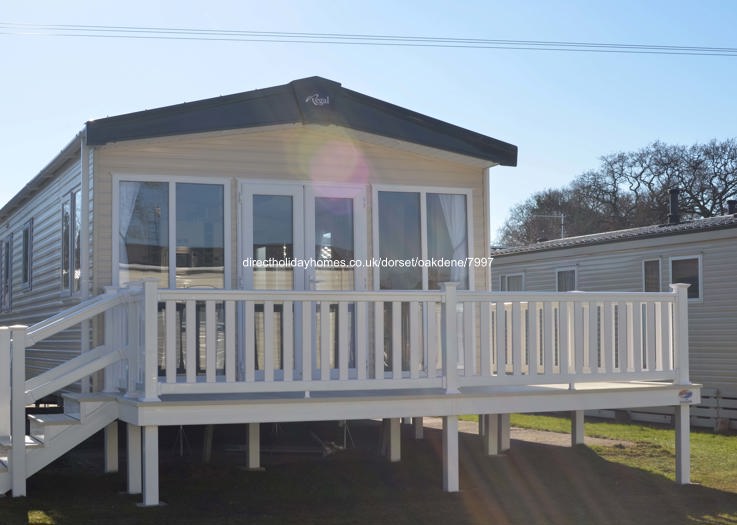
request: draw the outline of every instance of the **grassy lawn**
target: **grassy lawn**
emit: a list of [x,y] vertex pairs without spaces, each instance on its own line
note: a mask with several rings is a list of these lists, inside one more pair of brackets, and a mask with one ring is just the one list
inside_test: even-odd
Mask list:
[[[0,525],[33,524],[190,525],[221,524],[430,524],[618,525],[628,523],[655,525],[737,525],[737,470],[733,465],[737,437],[694,433],[694,476],[701,484],[681,487],[670,480],[673,468],[672,431],[645,427],[587,423],[587,433],[635,442],[633,447],[574,448],[513,441],[511,450],[500,456],[486,457],[477,435],[460,435],[461,493],[450,494],[442,492],[442,448],[440,431],[427,429],[423,440],[415,441],[409,428],[402,437],[402,462],[390,463],[378,455],[380,432],[377,425],[365,424],[352,426],[355,447],[322,458],[319,454],[262,454],[264,472],[244,471],[245,453],[234,448],[246,431],[238,426],[230,434],[218,426],[211,465],[200,461],[201,428],[188,429],[189,448],[180,458],[172,434],[161,431],[160,498],[168,505],[154,508],[138,508],[139,496],[125,494],[125,460],[121,455],[121,474],[102,474],[101,442],[98,436],[29,479],[28,498],[0,498]],[[515,416],[512,423],[568,431],[568,421],[552,418],[523,419]],[[335,423],[314,430],[322,439],[342,440]],[[262,432],[264,448],[274,445]],[[700,466],[707,457],[712,467]]]
[[[674,479],[675,441],[673,429],[650,425],[632,424],[620,424],[603,421],[592,422],[588,420],[585,425],[585,432],[587,436],[606,438],[632,442],[635,446],[619,447],[606,447],[596,446],[590,447],[605,459]],[[737,493],[737,435],[717,435],[708,431],[694,430],[691,435],[692,482],[708,487]],[[512,425],[524,428],[532,428],[560,432],[570,432],[570,421],[564,418],[523,414],[516,414],[511,417]]]

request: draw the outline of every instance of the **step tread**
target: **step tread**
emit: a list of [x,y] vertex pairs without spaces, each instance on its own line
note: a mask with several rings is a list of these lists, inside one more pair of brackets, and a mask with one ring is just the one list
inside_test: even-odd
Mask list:
[[47,426],[50,425],[64,425],[79,424],[80,422],[78,418],[72,415],[63,413],[56,413],[52,414],[29,414],[28,419],[38,424]]
[[89,402],[104,402],[111,401],[115,398],[113,395],[101,392],[93,393],[79,393],[67,392],[62,394],[62,399],[69,399],[80,403]]
[[[38,440],[30,435],[25,435],[25,447],[34,447],[43,446],[43,443]],[[7,449],[11,448],[11,436],[2,436],[0,439],[0,448]]]

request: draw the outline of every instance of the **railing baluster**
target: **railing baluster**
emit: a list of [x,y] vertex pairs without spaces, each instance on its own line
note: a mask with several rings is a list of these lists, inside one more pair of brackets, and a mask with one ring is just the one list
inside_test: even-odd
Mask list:
[[420,316],[420,304],[416,301],[411,301],[409,304],[410,328],[410,377],[416,380],[419,376],[420,365],[421,363],[420,332],[421,323]]
[[670,368],[669,364],[670,344],[670,330],[669,323],[670,319],[669,304],[668,302],[662,301],[657,304],[658,311],[657,322],[659,333],[659,340],[657,356],[657,370],[669,370]]
[[498,377],[502,377],[506,375],[506,365],[507,361],[506,357],[507,351],[507,323],[505,305],[503,301],[498,300],[495,305],[495,324],[496,346],[496,374]]
[[11,401],[11,353],[10,332],[7,327],[0,327],[0,426],[0,437],[11,436]]
[[437,320],[438,314],[438,304],[434,302],[424,302],[426,320],[427,324],[425,342],[427,350],[427,377],[432,378],[437,377],[438,363],[438,351],[440,338],[438,336],[438,324]]
[[313,349],[313,341],[316,335],[316,330],[313,330],[313,321],[315,305],[312,301],[303,301],[301,314],[302,316],[302,343],[301,348],[302,370],[302,381],[309,382],[313,380],[313,361],[312,357]]
[[570,317],[569,302],[565,301],[561,301],[558,308],[559,316],[559,372],[562,376],[566,376],[570,373],[569,366],[569,351],[571,339],[570,325],[569,321]]
[[606,301],[603,306],[602,313],[603,341],[602,350],[604,355],[602,360],[605,372],[613,372],[615,368],[615,362],[613,342],[614,332],[614,317],[613,306],[610,301]]
[[392,378],[397,380],[402,378],[402,303],[395,300],[392,304],[392,342],[391,346],[392,360]]
[[574,312],[573,322],[574,328],[574,342],[573,346],[574,358],[574,373],[581,376],[584,372],[585,340],[585,328],[586,314],[584,306],[581,302],[577,301],[573,304]]
[[512,361],[512,372],[514,376],[519,376],[521,373],[522,353],[523,349],[522,341],[523,337],[522,337],[521,306],[521,302],[517,300],[512,303],[511,310],[511,325]]
[[326,301],[320,301],[320,376],[322,381],[326,381],[330,379],[330,345],[331,341],[330,324],[330,303]]
[[251,383],[255,381],[256,343],[255,342],[257,330],[255,324],[255,306],[254,301],[245,301],[244,308],[244,340],[245,382]]
[[555,362],[554,358],[555,352],[555,309],[553,303],[549,301],[545,301],[543,307],[543,325],[544,360],[544,373],[547,375],[552,375],[553,373]]
[[618,314],[617,323],[618,323],[617,346],[618,369],[622,373],[626,373],[630,370],[631,362],[628,345],[627,346],[628,336],[628,332],[630,329],[630,318],[631,314],[629,304],[624,302],[619,302],[617,310]]
[[651,303],[647,303],[646,313],[647,347],[647,370],[652,371],[657,370],[656,355],[656,349],[658,329],[657,329],[655,317],[655,304]]
[[294,366],[294,326],[293,305],[293,301],[284,301],[282,308],[282,334],[283,356],[282,362],[283,378],[284,382],[290,382],[293,380]]
[[592,374],[596,374],[600,372],[599,354],[600,344],[599,319],[599,307],[598,303],[590,302],[588,303],[587,322],[588,336],[587,340],[588,352],[588,359],[590,371]]
[[225,379],[227,383],[235,382],[236,378],[236,353],[235,328],[236,310],[234,301],[225,301]]
[[384,324],[384,311],[385,303],[382,301],[376,301],[374,304],[374,379],[383,379],[385,376],[385,357]]
[[491,358],[491,317],[490,302],[484,301],[480,303],[480,367],[479,374],[484,377],[489,377],[492,371]]
[[197,346],[196,331],[196,304],[195,300],[187,300],[185,304],[185,334],[186,342],[185,365],[186,383],[195,383],[197,371],[197,359],[196,350]]
[[176,330],[177,326],[176,319],[176,302],[172,301],[165,301],[165,378],[167,383],[176,383],[177,372],[176,347],[177,342],[176,337]]
[[464,377],[470,377],[477,373],[475,370],[476,360],[476,350],[474,333],[475,321],[475,302],[468,301],[463,304],[462,319],[463,317],[463,339],[464,365]]
[[274,305],[273,301],[265,301],[263,306],[264,312],[264,344],[263,348],[264,354],[264,381],[271,382],[274,380],[275,356],[276,348],[274,334],[275,325],[274,314]]
[[368,311],[366,302],[362,301],[355,303],[355,320],[356,326],[355,330],[356,336],[356,358],[357,380],[365,380],[367,377],[368,362],[367,361],[368,335]]
[[344,301],[338,302],[338,316],[336,321],[338,328],[338,356],[339,378],[342,382],[348,379],[348,375],[350,352],[350,343],[349,332],[350,327],[348,311],[348,303]]
[[528,352],[528,368],[527,372],[529,376],[533,377],[538,374],[538,366],[540,353],[538,303],[533,301],[528,303],[527,310],[527,320],[529,333],[527,338]]
[[216,325],[215,302],[212,300],[207,300],[205,304],[205,328],[206,334],[205,341],[206,363],[206,382],[210,383],[214,383],[216,379],[216,360],[217,354],[216,335]]
[[643,370],[643,350],[642,346],[644,337],[642,322],[643,315],[642,311],[643,305],[639,300],[632,303],[632,327],[630,339],[630,345],[632,349],[633,359],[633,367],[635,372],[638,373]]

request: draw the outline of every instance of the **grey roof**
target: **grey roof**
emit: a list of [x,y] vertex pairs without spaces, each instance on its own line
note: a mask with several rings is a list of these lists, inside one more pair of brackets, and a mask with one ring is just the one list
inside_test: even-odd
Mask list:
[[87,123],[87,144],[95,146],[118,141],[283,124],[301,123],[306,124],[337,125],[472,157],[507,166],[515,166],[517,162],[517,147],[513,145],[344,88],[339,83],[320,77],[309,77],[278,86],[91,121]]
[[563,238],[520,246],[492,250],[492,254],[495,258],[524,253],[538,252],[619,242],[715,230],[737,227],[737,214],[735,215],[726,215],[680,222],[676,224],[655,225]]
[[293,81],[284,85],[89,121],[81,132],[38,174],[17,194],[0,209],[0,221],[4,220],[27,202],[58,173],[59,169],[79,158],[81,139],[89,146],[99,146],[113,142],[196,133],[239,129],[282,124],[302,124],[336,125],[463,155],[500,165],[517,166],[517,146],[439,120],[344,88],[339,83],[320,77],[311,77]]

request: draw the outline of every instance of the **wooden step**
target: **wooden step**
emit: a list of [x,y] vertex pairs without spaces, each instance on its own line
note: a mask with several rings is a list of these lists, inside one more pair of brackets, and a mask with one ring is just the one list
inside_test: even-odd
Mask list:
[[35,439],[42,443],[47,443],[56,436],[71,426],[80,424],[80,419],[67,414],[32,414],[27,416],[30,422],[30,435]]
[[84,422],[85,417],[91,414],[103,405],[112,400],[110,395],[102,393],[87,393],[83,394],[75,393],[64,393],[62,396],[64,403],[64,413],[77,419]]
[[[2,436],[0,439],[0,454],[5,454],[3,453],[11,448],[11,436]],[[42,443],[37,440],[32,436],[26,434],[25,439],[25,444],[26,448],[42,446]]]

